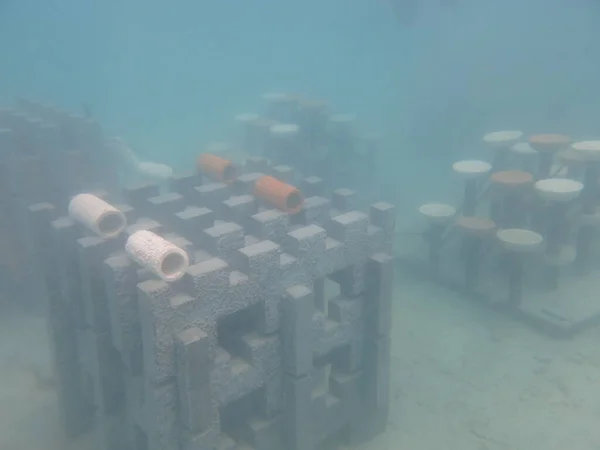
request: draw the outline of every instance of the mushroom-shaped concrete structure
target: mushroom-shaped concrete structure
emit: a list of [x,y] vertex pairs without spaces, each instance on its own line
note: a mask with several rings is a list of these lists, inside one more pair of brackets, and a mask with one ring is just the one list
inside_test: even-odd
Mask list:
[[522,170],[528,172],[534,172],[535,168],[537,164],[538,156],[538,152],[532,148],[528,142],[518,142],[510,148],[511,152],[515,155],[518,163],[518,167]]
[[567,218],[567,212],[571,202],[579,196],[583,189],[583,184],[578,181],[568,179],[554,178],[536,181],[535,189],[539,197],[547,202],[546,208],[548,209],[546,222],[544,225],[544,233],[546,241],[546,249],[545,262],[548,267],[547,276],[547,282],[550,287],[557,287],[557,281],[559,268],[573,261],[561,256],[569,234],[569,222]]
[[439,270],[439,256],[441,248],[443,244],[443,234],[447,226],[451,223],[457,212],[453,206],[437,203],[429,203],[419,207],[420,214],[425,217],[429,224],[428,229],[425,234],[429,247],[429,260],[430,268],[435,276]]
[[578,181],[565,178],[550,178],[546,179],[540,180],[535,183],[535,189],[541,199],[551,202],[560,202],[558,203],[568,202],[578,197],[583,188],[583,184]]
[[589,213],[593,212],[597,204],[596,185],[597,187],[600,177],[600,140],[595,141],[583,141],[572,144],[571,151],[584,161],[584,191],[582,195],[582,200],[584,212]]
[[450,205],[438,203],[429,203],[421,206],[418,210],[421,215],[425,217],[430,224],[439,224],[446,225],[453,219],[456,214],[456,208]]
[[575,261],[578,271],[583,274],[588,273],[591,266],[591,251],[593,247],[594,240],[600,226],[600,208],[595,207],[590,211],[585,209],[585,207],[578,219],[578,223],[579,227],[577,231],[576,256],[576,260]]
[[478,182],[488,174],[491,169],[491,165],[485,161],[475,160],[464,160],[453,163],[453,170],[465,180],[464,194],[462,212],[466,216],[473,216],[476,211],[478,191]]
[[512,146],[511,149],[513,152],[519,155],[528,156],[535,156],[539,153],[527,142],[518,142]]
[[534,253],[542,249],[543,237],[539,234],[529,230],[523,229],[504,229],[497,232],[497,239],[508,254],[509,262],[509,288],[508,303],[510,307],[516,308],[522,303],[523,277],[523,260],[525,255],[529,253]]
[[581,272],[585,272],[589,269],[591,244],[597,231],[598,199],[597,188],[600,177],[600,140],[592,140],[573,143],[571,147],[571,151],[583,160],[583,178],[584,188],[581,195],[582,211],[582,222],[577,234],[577,265]]
[[453,170],[462,177],[466,180],[479,179],[483,176],[487,175],[491,169],[491,165],[485,161],[477,160],[463,160],[457,162],[453,164]]
[[537,175],[537,179],[549,178],[554,160],[555,155],[559,152],[567,148],[571,144],[571,139],[567,136],[559,134],[538,134],[530,136],[529,145],[539,153],[539,163]]
[[476,284],[482,260],[482,247],[489,237],[493,236],[496,226],[492,220],[482,217],[468,217],[464,216],[456,219],[456,226],[462,235],[462,247],[465,260],[465,285],[467,289],[472,289]]
[[552,254],[558,252],[560,247],[564,242],[568,233],[566,215],[567,210],[570,202],[579,196],[583,188],[583,184],[578,181],[560,178],[552,178],[548,179],[540,180],[535,183],[535,191],[542,200],[546,201],[548,210],[546,223],[544,225],[545,233],[545,237],[547,244],[547,253]]
[[491,177],[492,189],[492,197],[490,207],[491,218],[501,227],[516,227],[522,225],[526,214],[524,207],[526,198],[534,181],[533,176],[527,172],[516,170],[508,170],[494,173]]
[[571,145],[571,149],[582,157],[586,161],[600,161],[600,140],[592,140],[590,141],[584,141],[576,142]]
[[556,173],[553,170],[553,176],[557,176],[562,177],[564,173],[568,178],[577,179],[582,177],[584,173],[584,169],[586,160],[584,156],[572,148],[567,148],[557,154],[557,162],[559,166],[563,167],[566,171]]
[[486,144],[491,147],[508,149],[519,141],[523,136],[523,132],[514,130],[505,130],[503,131],[492,132],[485,135],[483,139]]
[[511,130],[499,131],[486,134],[483,138],[484,143],[493,153],[493,163],[492,161],[493,172],[506,169],[508,164],[508,160],[510,156],[509,149],[522,138],[523,134],[521,131]]

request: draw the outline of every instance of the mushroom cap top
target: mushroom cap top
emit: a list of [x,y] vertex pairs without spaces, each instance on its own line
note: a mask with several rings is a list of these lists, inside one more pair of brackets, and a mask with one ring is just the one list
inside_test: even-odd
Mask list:
[[456,208],[450,205],[437,203],[429,203],[423,205],[419,207],[418,211],[430,221],[434,223],[442,223],[450,221],[454,217],[456,213]]
[[502,131],[493,132],[486,134],[483,138],[483,142],[493,147],[504,147],[508,148],[515,143],[523,136],[523,132],[515,130],[508,130]]
[[541,234],[529,230],[512,228],[514,229],[506,229],[500,230],[495,234],[505,249],[515,252],[522,253],[527,253],[536,251],[540,249],[544,240]]
[[541,198],[551,201],[562,202],[570,201],[578,197],[584,186],[581,182],[565,178],[550,178],[546,179],[540,180],[535,183],[535,189]]
[[507,170],[494,173],[491,177],[491,182],[496,185],[503,187],[510,188],[519,188],[528,186],[532,184],[534,180],[533,175],[527,172],[516,170]]
[[459,217],[456,221],[456,226],[468,234],[483,237],[492,233],[496,228],[495,222],[488,218],[483,217],[471,216],[465,216]]
[[[579,163],[583,162],[587,160],[586,156],[572,147],[570,147],[558,153],[557,156],[560,161],[564,163]],[[600,157],[600,149],[597,156]]]
[[468,179],[476,178],[486,174],[491,170],[491,165],[485,161],[477,160],[464,160],[453,163],[453,171],[459,174]]
[[560,150],[566,147],[571,143],[571,139],[567,136],[559,134],[537,134],[529,137],[529,143],[533,149],[539,152],[555,152]]
[[532,148],[530,144],[526,142],[518,142],[511,147],[511,150],[516,153],[523,155],[533,155],[538,154],[536,150]]
[[600,140],[592,140],[590,141],[584,141],[573,143],[571,146],[571,150],[581,158],[588,161],[600,160]]

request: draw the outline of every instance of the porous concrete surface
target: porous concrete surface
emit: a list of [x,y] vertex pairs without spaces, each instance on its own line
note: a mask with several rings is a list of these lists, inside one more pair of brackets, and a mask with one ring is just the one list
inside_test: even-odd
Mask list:
[[[387,433],[361,448],[372,450],[597,450],[600,443],[600,329],[593,329],[568,341],[557,341],[535,333],[525,326],[432,286],[398,274],[395,301],[391,387],[392,402]],[[92,448],[84,441],[66,443],[61,439],[56,410],[56,396],[50,374],[46,334],[43,319],[24,316],[5,315],[0,322],[0,450],[87,450]]]

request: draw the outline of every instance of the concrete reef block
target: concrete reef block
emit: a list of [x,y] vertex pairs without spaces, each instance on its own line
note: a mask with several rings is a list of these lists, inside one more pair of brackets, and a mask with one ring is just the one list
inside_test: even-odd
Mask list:
[[195,173],[181,174],[175,174],[169,179],[169,183],[170,191],[177,193],[181,195],[185,198],[191,200],[195,194],[194,188],[203,184],[202,176],[198,173],[194,172]]
[[195,193],[191,203],[196,206],[203,206],[212,210],[216,213],[218,218],[221,218],[221,205],[225,200],[231,196],[233,192],[229,186],[223,183],[215,182],[198,186],[194,188]]
[[178,334],[176,343],[178,364],[177,374],[178,378],[177,382],[179,389],[179,397],[183,426],[193,435],[205,432],[218,420],[218,412],[212,394],[210,384],[210,374],[213,362],[211,356],[208,336],[198,327],[190,327]]
[[393,242],[395,230],[396,216],[395,207],[389,203],[383,202],[379,202],[371,205],[370,210],[370,224],[375,227],[381,229],[385,237],[384,240],[384,248],[381,250],[388,253],[392,253]]
[[106,293],[108,300],[108,309],[110,320],[110,326],[113,342],[120,354],[123,363],[130,374],[139,375],[142,371],[142,341],[137,293],[137,285],[140,280],[137,268],[133,261],[123,253],[104,259],[102,271],[104,276]]
[[306,198],[316,196],[320,196],[324,195],[325,191],[324,183],[322,179],[316,176],[311,176],[301,179],[299,185],[300,190],[301,190]]
[[294,184],[295,177],[294,170],[290,166],[284,165],[273,166],[271,170],[272,176],[285,183],[290,184]]
[[287,373],[284,377],[284,393],[287,404],[284,414],[284,432],[286,448],[293,450],[313,450],[317,443],[313,433],[312,411],[311,398],[313,386],[311,377],[307,375],[300,377],[295,377]]
[[270,209],[254,214],[249,218],[248,229],[250,233],[260,239],[267,239],[278,243],[282,242],[288,231],[289,225],[289,215],[278,210]]
[[229,262],[234,259],[235,252],[245,246],[244,233],[244,229],[238,224],[231,222],[225,222],[207,229],[203,230],[203,246],[208,252]]
[[306,198],[304,204],[303,209],[297,214],[292,217],[294,224],[305,225],[313,224],[321,226],[325,226],[330,219],[331,203],[329,199],[322,197],[315,196]]
[[120,240],[104,240],[101,238],[92,236],[78,239],[78,248],[81,283],[82,299],[85,320],[88,325],[97,331],[110,331],[110,323],[107,297],[104,280],[102,277],[102,262],[113,253],[119,250],[120,245]]
[[285,251],[299,260],[301,265],[302,269],[313,277],[322,276],[326,268],[325,263],[325,243],[327,235],[324,229],[315,225],[310,225],[290,232],[286,236],[283,246]]
[[367,255],[368,244],[367,240],[368,234],[368,216],[361,212],[357,211],[352,211],[332,218],[327,227],[328,235],[344,244],[344,254],[346,262],[349,265],[364,261]]
[[190,206],[179,212],[175,213],[171,220],[172,225],[174,230],[196,245],[201,245],[201,231],[213,227],[215,220],[215,215],[213,211],[205,207]]
[[[339,189],[326,199],[324,181],[314,176],[297,180],[306,200],[300,213],[292,214],[260,206],[253,194],[255,181],[264,173],[274,174],[286,182],[294,182],[294,172],[290,166],[270,166],[264,158],[251,158],[234,184],[204,183],[196,173],[170,179],[172,193],[160,195],[156,186],[138,186],[124,190],[126,206],[118,206],[130,225],[113,240],[92,235],[69,219],[38,214],[43,223],[51,221],[51,248],[36,247],[39,257],[56,263],[44,276],[54,357],[57,366],[62,413],[73,436],[94,429],[98,449],[177,450],[241,449],[278,450],[282,448],[315,450],[334,437],[343,435],[350,443],[371,437],[385,425],[388,408],[393,267],[387,244],[393,235],[393,206],[385,204],[372,205],[369,216],[357,210],[356,194],[351,189]],[[126,241],[141,231],[149,231],[185,251],[191,263],[178,279],[162,280],[125,251]],[[87,142],[100,146],[97,129],[75,117],[62,117],[61,131],[70,142]],[[320,108],[305,101],[304,111],[310,133],[301,133],[304,142],[318,147]],[[24,139],[20,144],[40,154],[49,149]],[[339,283],[339,292],[329,292],[330,282]],[[41,134],[49,130],[34,122]]]
[[258,205],[256,199],[251,195],[242,195],[238,196],[233,196],[223,202],[222,209],[222,220],[236,222],[242,224],[247,224],[250,216],[256,213],[258,209]]
[[256,183],[264,174],[263,172],[252,172],[240,175],[236,180],[235,185],[235,190],[238,195],[250,194],[254,194],[254,187]]
[[282,334],[284,353],[284,363],[286,372],[296,377],[309,374],[312,368],[313,360],[312,344],[310,340],[306,338],[312,332],[312,320],[314,312],[314,297],[312,292],[307,286],[297,285],[287,289],[283,301],[283,319]]
[[160,222],[168,224],[172,221],[172,216],[184,210],[187,205],[184,195],[174,192],[151,197],[146,199],[146,206],[144,209],[147,213],[149,217],[151,217]]
[[126,187],[123,191],[126,203],[127,203],[140,212],[140,215],[146,215],[148,212],[146,207],[147,203],[147,199],[156,197],[160,195],[159,187],[157,185],[147,184]]
[[247,173],[255,173],[257,172],[262,173],[266,173],[270,167],[268,159],[264,157],[257,156],[253,156],[246,159],[246,162],[243,170]]
[[390,337],[383,337],[378,339],[370,339],[366,340],[365,352],[366,356],[364,378],[360,389],[363,408],[360,414],[356,415],[347,430],[346,439],[350,445],[354,445],[371,440],[376,436],[384,432],[386,428],[389,413],[390,357]]
[[392,307],[394,272],[394,262],[393,257],[383,253],[379,253],[370,257],[367,266],[367,297],[369,301],[366,305],[366,322],[368,335],[373,338],[378,337],[389,336],[392,325]]
[[354,190],[344,188],[342,189],[336,189],[333,193],[333,208],[341,213],[345,213],[354,210],[356,207],[356,194]]

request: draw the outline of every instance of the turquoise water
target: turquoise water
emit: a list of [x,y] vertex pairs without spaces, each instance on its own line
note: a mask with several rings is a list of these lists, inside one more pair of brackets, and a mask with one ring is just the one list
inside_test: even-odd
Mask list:
[[452,155],[475,144],[484,131],[507,128],[560,131],[593,134],[599,93],[596,87],[599,64],[593,53],[600,32],[595,25],[600,12],[591,0],[577,0],[568,4],[558,0],[459,1],[455,9],[444,8],[435,0],[422,0],[420,14],[409,28],[399,26],[387,0],[257,1],[179,1],[169,4],[153,1],[2,0],[0,13],[1,99],[6,103],[21,95],[77,110],[84,102],[109,131],[123,136],[147,153],[172,164],[182,164],[205,141],[227,136],[231,119],[236,113],[256,110],[258,95],[273,90],[293,91],[329,101],[335,110],[357,114],[367,126],[386,133],[392,141],[394,158],[413,149],[434,161],[451,147]]
[[[452,9],[435,0],[423,0],[409,27],[400,23],[386,0],[254,0],[180,0],[168,3],[151,0],[0,0],[0,106],[9,105],[22,96],[81,113],[86,108],[103,126],[108,136],[120,136],[144,159],[168,164],[179,170],[189,169],[208,141],[232,139],[236,132],[234,115],[265,110],[260,96],[269,92],[292,92],[329,102],[333,112],[356,114],[363,129],[383,136],[384,147],[377,192],[398,206],[399,224],[415,230],[409,218],[420,203],[431,201],[459,202],[460,192],[453,191],[451,163],[462,158],[487,158],[480,140],[486,132],[515,128],[531,133],[565,133],[579,140],[600,138],[600,59],[598,55],[600,8],[593,0],[458,0]],[[577,342],[557,345],[523,329],[444,297],[444,293],[402,277],[396,289],[393,365],[393,391],[391,430],[372,448],[395,449],[397,440],[412,449],[522,449],[563,419],[569,426],[544,436],[545,450],[566,449],[573,433],[585,430],[572,450],[593,450],[599,435],[589,431],[599,411],[586,396],[598,375],[600,356],[593,344],[598,335],[596,330]],[[29,416],[40,417],[35,401],[27,402],[33,384],[48,374],[23,376],[8,363],[10,382],[0,393],[6,404],[17,403],[27,412],[1,411],[15,436],[10,442],[27,442],[30,448],[61,448],[53,440],[58,424],[40,438],[32,438]],[[20,350],[6,337],[7,357],[47,367],[47,358]],[[43,385],[43,408],[52,409],[51,389]],[[27,324],[5,332],[19,339]],[[512,416],[516,405],[526,409],[519,421]],[[535,416],[536,433],[522,424]],[[427,430],[442,423],[440,434],[414,431]],[[494,388],[503,407],[494,408]],[[6,444],[8,450],[17,450],[19,444]],[[464,406],[464,395],[474,403]]]

